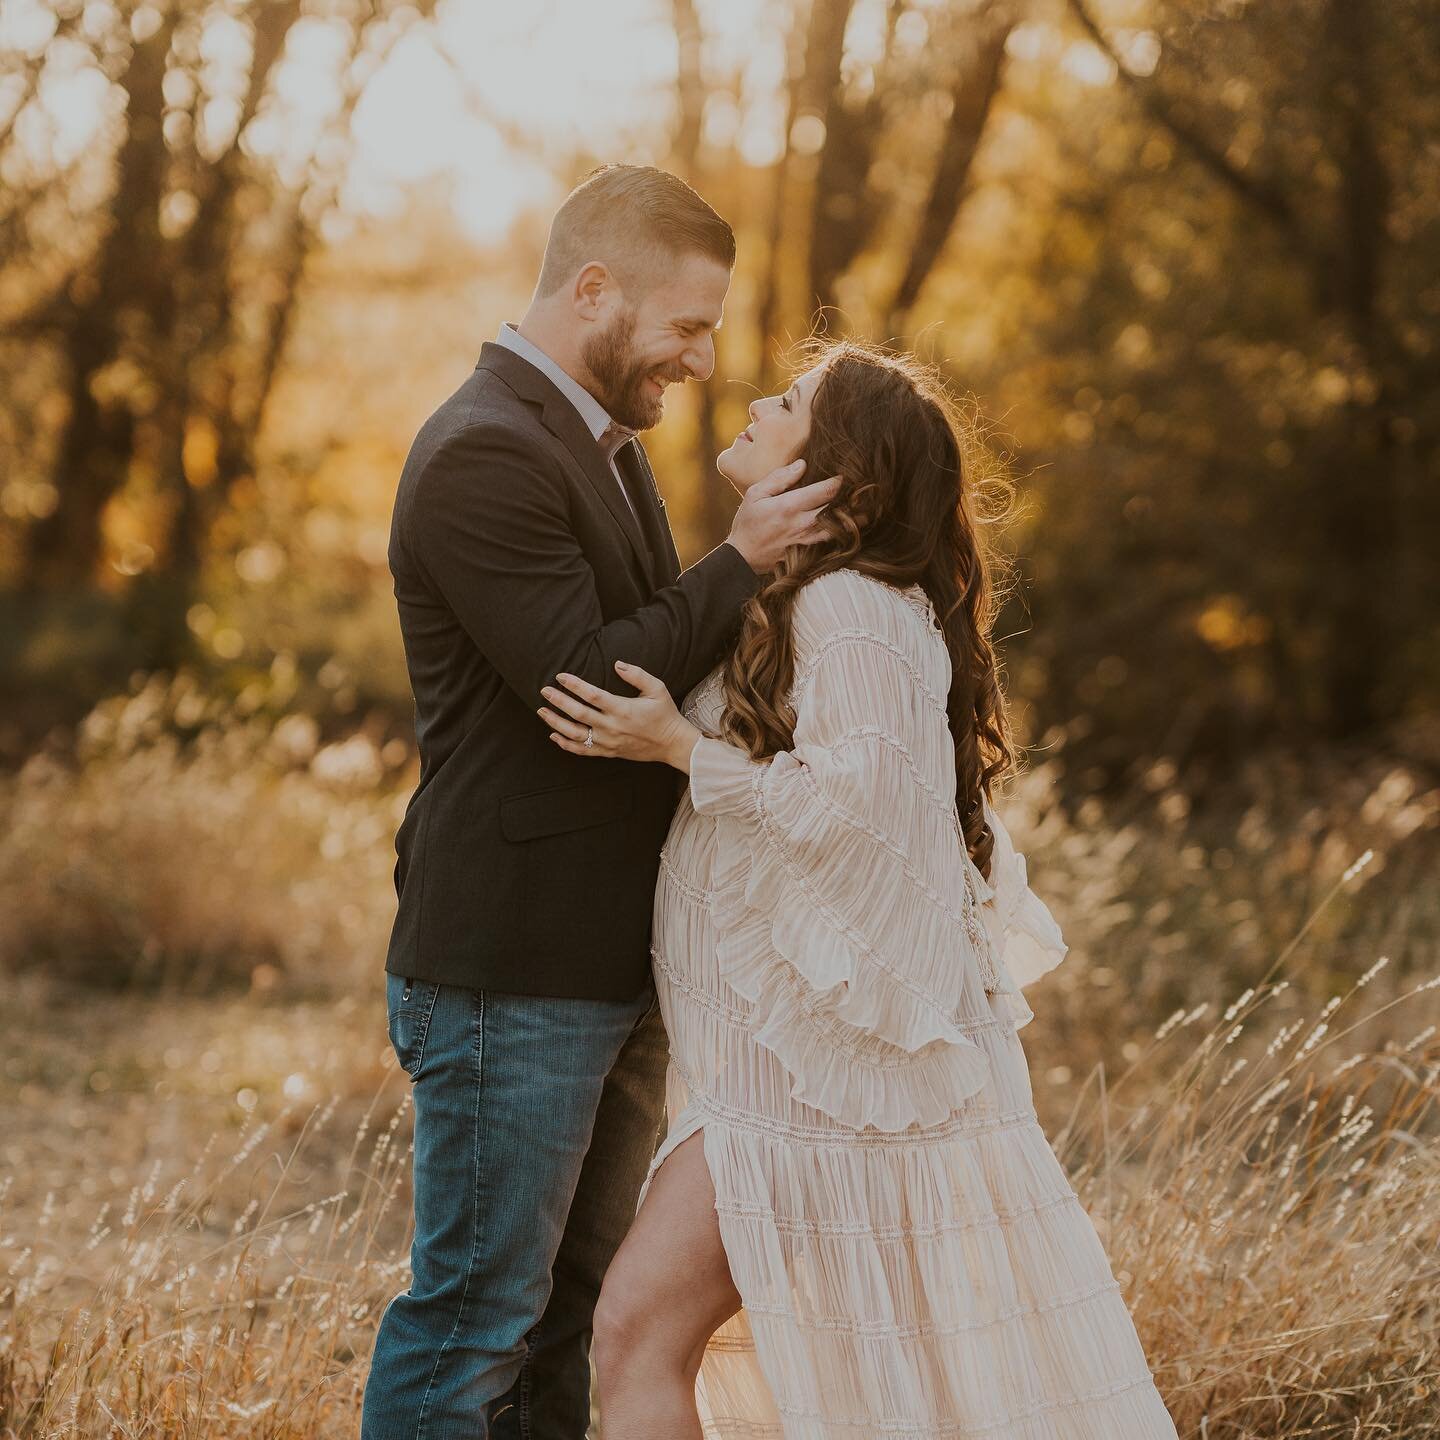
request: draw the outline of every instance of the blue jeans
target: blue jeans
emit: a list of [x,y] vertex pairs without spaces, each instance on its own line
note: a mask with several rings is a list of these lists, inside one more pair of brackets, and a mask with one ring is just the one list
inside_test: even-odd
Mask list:
[[381,1319],[364,1398],[362,1440],[584,1440],[589,1418],[589,1357],[592,1318],[603,1275],[634,1217],[636,1198],[660,1135],[667,1042],[652,983],[628,1002],[529,997],[386,976],[391,1044],[412,1081],[415,1107],[413,1279],[409,1289],[393,1298]]

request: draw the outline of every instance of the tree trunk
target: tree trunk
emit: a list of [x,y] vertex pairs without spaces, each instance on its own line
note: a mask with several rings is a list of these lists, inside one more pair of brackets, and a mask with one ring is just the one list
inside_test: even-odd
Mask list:
[[794,26],[788,34],[786,48],[785,105],[782,123],[781,152],[772,171],[767,222],[765,266],[756,317],[759,344],[758,383],[767,394],[778,376],[775,348],[779,335],[783,273],[786,255],[785,240],[791,161],[790,133],[799,108],[799,93],[803,68],[799,44],[799,26]]
[[70,301],[61,320],[62,346],[69,374],[69,411],[59,448],[56,480],[60,499],[53,512],[30,527],[26,537],[21,583],[26,590],[84,587],[94,580],[102,549],[104,508],[126,481],[135,427],[129,394],[97,394],[96,378],[132,345],[131,334],[147,334],[163,285],[165,243],[159,231],[159,208],[169,159],[161,129],[164,107],[162,85],[177,14],[171,7],[153,34],[135,44],[121,83],[126,93],[126,136],[117,158],[117,185],[110,209],[114,219],[103,239],[92,270],[72,284]]
[[[700,150],[705,92],[702,64],[702,31],[693,0],[672,0],[672,16],[678,42],[679,62],[677,77],[679,120],[672,149],[673,162],[683,179],[702,192],[704,187]],[[713,469],[717,450],[714,386],[714,377],[698,385],[694,461],[700,501],[698,523],[702,547],[707,550],[722,541],[728,532],[733,515],[730,493]]]
[[942,253],[967,194],[968,177],[1002,78],[1006,42],[1015,20],[1007,8],[991,7],[951,90],[952,109],[916,235],[904,271],[888,307],[887,333],[899,336],[925,282]]
[[823,144],[814,167],[810,206],[810,232],[807,238],[808,302],[822,312],[835,304],[835,284],[854,250],[849,234],[859,220],[868,149],[866,139],[844,109],[841,92],[844,38],[855,0],[812,0],[806,40],[797,119],[817,118],[823,128]]
[[228,148],[209,165],[196,164],[198,201],[197,213],[182,242],[174,282],[175,304],[164,348],[166,411],[164,476],[175,502],[169,537],[160,562],[176,582],[177,593],[191,595],[197,587],[214,512],[224,498],[226,477],[219,464],[204,493],[198,492],[183,463],[186,433],[198,410],[224,435],[235,427],[230,411],[231,377],[241,342],[234,332],[234,285],[232,267],[241,225],[235,205],[245,182],[242,138],[258,110],[289,33],[301,15],[301,0],[272,0],[254,10],[254,41],[250,73],[235,132]]
[[1325,574],[1325,593],[1330,601],[1326,650],[1328,717],[1334,734],[1343,739],[1367,732],[1385,718],[1382,693],[1386,650],[1380,639],[1391,629],[1394,572],[1410,542],[1399,524],[1397,459],[1392,441],[1392,380],[1376,313],[1392,190],[1374,131],[1377,96],[1373,49],[1375,22],[1371,0],[1330,0],[1328,47],[1334,69],[1332,84],[1336,112],[1340,116],[1338,252],[1333,284],[1363,387],[1351,398],[1340,421],[1342,444],[1332,449],[1333,462],[1321,475],[1319,497],[1327,509],[1331,553],[1346,560]]

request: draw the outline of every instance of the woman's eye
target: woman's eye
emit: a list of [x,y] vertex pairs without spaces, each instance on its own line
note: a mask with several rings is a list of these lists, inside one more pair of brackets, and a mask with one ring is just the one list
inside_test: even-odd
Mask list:
[[789,411],[791,408],[787,395],[781,397],[780,403],[785,410]]

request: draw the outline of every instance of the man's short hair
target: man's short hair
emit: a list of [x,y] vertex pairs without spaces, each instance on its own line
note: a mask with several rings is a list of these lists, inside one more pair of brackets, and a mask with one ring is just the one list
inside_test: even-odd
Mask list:
[[566,198],[552,222],[536,293],[546,297],[571,280],[586,263],[597,260],[611,268],[628,297],[638,300],[664,273],[667,266],[696,253],[732,269],[736,256],[736,241],[730,225],[683,180],[657,167],[608,163],[589,173]]

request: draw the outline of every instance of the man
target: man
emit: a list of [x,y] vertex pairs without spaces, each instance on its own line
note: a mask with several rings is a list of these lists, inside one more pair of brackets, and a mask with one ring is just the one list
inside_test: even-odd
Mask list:
[[678,699],[715,665],[735,636],[741,608],[789,546],[821,538],[814,517],[838,489],[833,480],[792,489],[801,466],[777,472],[745,495],[727,541],[682,574],[659,492],[634,432],[659,422],[667,384],[708,378],[736,250],[732,230],[689,186],[653,167],[607,166],[585,179],[555,215],[536,292],[522,322],[483,347],[476,370],[421,428],[402,471],[389,554],[415,702],[421,774],[397,838],[399,907],[386,963],[390,1036],[413,1085],[415,1118],[413,1283],[384,1312],[364,1401],[363,1440],[581,1440],[588,1424],[590,1321],[603,1274],[629,1225],[662,1118],[666,1045],[649,971],[649,928],[659,856],[679,794],[676,773],[660,765],[584,761],[553,746],[538,716],[542,688],[563,671],[628,694],[613,665],[625,659],[662,678]]

